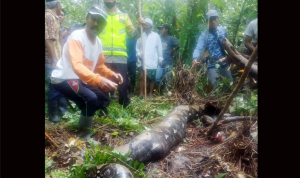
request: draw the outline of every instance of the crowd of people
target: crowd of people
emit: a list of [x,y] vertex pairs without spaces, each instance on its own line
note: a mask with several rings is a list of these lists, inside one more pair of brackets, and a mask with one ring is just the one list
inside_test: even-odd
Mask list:
[[[81,141],[90,141],[90,129],[92,125],[92,120],[94,115],[97,110],[101,110],[103,114],[107,114],[107,108],[110,102],[109,97],[116,98],[113,91],[118,90],[118,101],[123,107],[127,107],[131,102],[130,97],[134,94],[135,82],[137,69],[140,74],[139,80],[140,88],[139,98],[143,98],[146,94],[144,88],[145,69],[147,81],[150,85],[149,98],[153,98],[153,91],[155,86],[163,85],[162,79],[164,74],[173,67],[173,54],[179,47],[179,43],[177,39],[171,35],[169,24],[164,24],[158,27],[160,35],[153,31],[153,21],[149,18],[143,18],[136,15],[139,24],[135,27],[128,15],[117,8],[115,0],[104,0],[104,6],[94,5],[88,10],[86,17],[86,22],[82,24],[77,24],[72,28],[62,26],[66,13],[62,8],[60,0],[46,0],[45,23],[45,73],[50,79],[48,97],[48,111],[49,119],[53,124],[61,121],[58,115],[62,116],[68,112],[68,108],[69,100],[73,101],[81,111],[79,122],[78,136]],[[209,52],[210,62],[208,66],[208,80],[215,86],[217,76],[221,75],[233,81],[227,62],[220,63],[217,67],[216,61],[226,56],[224,50],[220,44],[223,38],[227,36],[226,30],[222,27],[218,26],[219,22],[219,16],[217,10],[211,10],[206,14],[206,18],[209,29],[203,32],[200,36],[193,54],[193,65],[198,65],[201,54],[205,51]],[[253,50],[257,42],[257,31],[254,26],[257,21],[251,22],[251,26],[245,32],[246,36],[245,41],[249,50]],[[143,34],[141,34],[141,27],[143,27]]]

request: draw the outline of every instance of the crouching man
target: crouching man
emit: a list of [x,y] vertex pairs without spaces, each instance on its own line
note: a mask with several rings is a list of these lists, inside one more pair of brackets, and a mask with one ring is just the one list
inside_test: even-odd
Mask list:
[[63,48],[62,56],[57,63],[56,67],[53,71],[51,77],[51,82],[55,88],[69,99],[75,102],[78,107],[81,111],[81,115],[79,121],[79,131],[78,136],[81,141],[90,141],[90,131],[92,124],[92,120],[95,113],[98,109],[101,109],[107,113],[107,108],[109,104],[109,99],[108,92],[115,90],[118,84],[122,84],[123,80],[122,76],[113,72],[104,65],[105,61],[102,49],[102,44],[98,37],[107,24],[107,13],[105,9],[98,5],[93,5],[89,10],[86,19],[86,28],[84,29],[74,31],[69,37]]

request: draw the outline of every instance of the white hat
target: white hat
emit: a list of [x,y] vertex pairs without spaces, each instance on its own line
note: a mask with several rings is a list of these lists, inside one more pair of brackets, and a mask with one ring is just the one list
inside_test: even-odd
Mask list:
[[153,26],[153,21],[151,19],[147,18],[146,17],[145,22],[146,22],[152,26]]

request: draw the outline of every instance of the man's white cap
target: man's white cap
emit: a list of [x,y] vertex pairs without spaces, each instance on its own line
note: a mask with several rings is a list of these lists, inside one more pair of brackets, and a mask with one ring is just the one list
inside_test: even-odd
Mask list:
[[152,27],[153,25],[153,21],[151,19],[147,18],[146,17],[145,22],[151,25]]

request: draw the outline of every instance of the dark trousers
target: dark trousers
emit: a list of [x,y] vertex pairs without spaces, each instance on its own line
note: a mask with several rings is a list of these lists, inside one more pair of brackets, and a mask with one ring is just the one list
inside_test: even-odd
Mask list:
[[58,91],[55,89],[51,83],[50,79],[49,79],[53,70],[54,69],[49,68],[45,68],[47,77],[47,80],[49,80],[48,83],[49,88],[48,95],[48,102],[56,102],[58,98],[63,97],[65,96],[63,95]]
[[109,105],[109,98],[108,93],[106,93],[95,87],[88,84],[84,84],[81,80],[77,79],[78,80],[67,80],[61,83],[57,84],[53,84],[53,87],[64,95],[66,98],[71,100],[75,102],[78,107],[81,111],[81,115],[89,117],[94,115],[97,110],[101,108],[101,109],[106,110],[106,107],[110,106]]
[[106,67],[117,73],[120,73],[123,78],[123,83],[120,85],[118,85],[119,99],[119,104],[123,105],[125,107],[130,104],[130,101],[128,89],[128,84],[127,67],[127,63],[105,63]]
[[128,63],[127,62],[127,66],[129,78],[130,85],[129,86],[129,91],[132,93],[134,89],[136,80],[136,61]]

